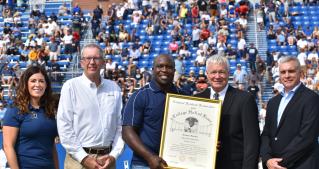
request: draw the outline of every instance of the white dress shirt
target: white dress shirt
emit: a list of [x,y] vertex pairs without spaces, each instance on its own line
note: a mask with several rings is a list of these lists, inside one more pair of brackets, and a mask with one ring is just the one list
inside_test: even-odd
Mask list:
[[[227,90],[229,85],[227,84],[225,88],[220,92],[218,92],[219,96],[219,101],[220,99],[223,103]],[[216,93],[212,88],[211,86],[210,88],[211,92],[210,95],[210,99],[214,99],[214,94]]]
[[122,102],[121,91],[118,85],[114,82],[103,78],[101,83],[98,87],[83,74],[83,75],[67,81],[62,87],[57,116],[57,123],[59,135],[62,145],[71,156],[80,162],[88,155],[84,150],[83,147],[106,147],[112,145],[112,150],[109,154],[116,158],[120,155],[124,147],[124,142],[121,133],[122,129],[121,124],[121,114]]

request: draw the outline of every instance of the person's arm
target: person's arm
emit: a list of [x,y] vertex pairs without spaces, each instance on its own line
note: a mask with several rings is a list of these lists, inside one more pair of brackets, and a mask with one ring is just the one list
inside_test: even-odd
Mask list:
[[123,126],[123,133],[122,131],[124,141],[128,144],[133,151],[142,157],[146,160],[148,164],[151,169],[156,168],[162,168],[167,165],[165,161],[160,157],[159,156],[154,154],[147,149],[147,148],[142,142],[140,138],[137,134],[138,133],[138,129],[136,127],[130,126]]
[[58,154],[56,149],[56,145],[55,142],[54,142],[52,150],[53,155],[53,159],[55,167],[55,169],[59,169],[59,165]]
[[243,130],[243,141],[244,149],[243,147],[244,152],[243,159],[243,167],[241,168],[248,169],[254,169],[256,168],[258,164],[259,154],[259,149],[260,141],[259,137],[260,135],[258,119],[258,110],[255,99],[252,95],[248,95],[243,103],[243,105],[244,105],[241,111]]
[[19,169],[17,158],[14,146],[16,146],[15,145],[19,130],[19,128],[15,127],[7,126],[3,126],[3,148],[9,165],[11,169]]
[[88,155],[84,150],[81,145],[78,141],[79,140],[76,136],[75,132],[73,128],[73,118],[74,112],[73,114],[74,108],[72,103],[74,100],[74,96],[71,91],[72,87],[70,83],[65,83],[62,88],[61,90],[61,94],[58,108],[57,117],[57,124],[59,135],[59,136],[61,143],[68,153],[76,160],[80,162]]

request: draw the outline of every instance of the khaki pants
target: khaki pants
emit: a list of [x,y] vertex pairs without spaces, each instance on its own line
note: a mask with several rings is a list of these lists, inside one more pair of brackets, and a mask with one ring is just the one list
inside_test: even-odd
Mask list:
[[[65,159],[64,165],[64,169],[86,169],[85,167],[81,165],[81,163],[75,160],[67,153]],[[115,163],[113,166],[108,169],[115,169],[116,167]],[[98,156],[99,158],[99,156],[95,154],[90,154],[93,156],[97,158]]]

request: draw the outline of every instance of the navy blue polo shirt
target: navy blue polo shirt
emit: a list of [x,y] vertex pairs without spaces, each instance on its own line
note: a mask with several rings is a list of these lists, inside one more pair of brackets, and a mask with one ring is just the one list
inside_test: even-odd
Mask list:
[[[166,93],[160,90],[159,86],[158,86],[153,79],[150,83],[145,86],[134,93],[129,99],[123,111],[123,126],[133,126],[139,128],[139,136],[144,145],[152,152],[158,155],[160,146],[163,119],[165,107]],[[133,152],[132,164],[141,165],[148,165],[144,159]],[[182,94],[180,90],[177,87],[173,86],[169,93]]]
[[31,113],[24,114],[20,114],[18,108],[14,107],[15,108],[8,108],[8,109],[3,120],[3,126],[9,126],[19,128],[19,133],[18,133],[15,145],[15,149],[17,156],[19,168],[24,169],[44,169],[42,168],[50,169],[54,169],[54,165],[52,149],[54,144],[54,138],[58,135],[56,122],[55,118],[48,118],[45,114],[43,108],[35,109],[31,107],[29,108]]

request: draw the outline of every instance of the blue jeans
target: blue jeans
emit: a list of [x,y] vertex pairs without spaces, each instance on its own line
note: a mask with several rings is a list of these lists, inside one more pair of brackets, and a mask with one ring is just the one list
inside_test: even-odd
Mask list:
[[131,169],[151,169],[147,166],[141,165],[136,165],[132,164],[131,167]]

